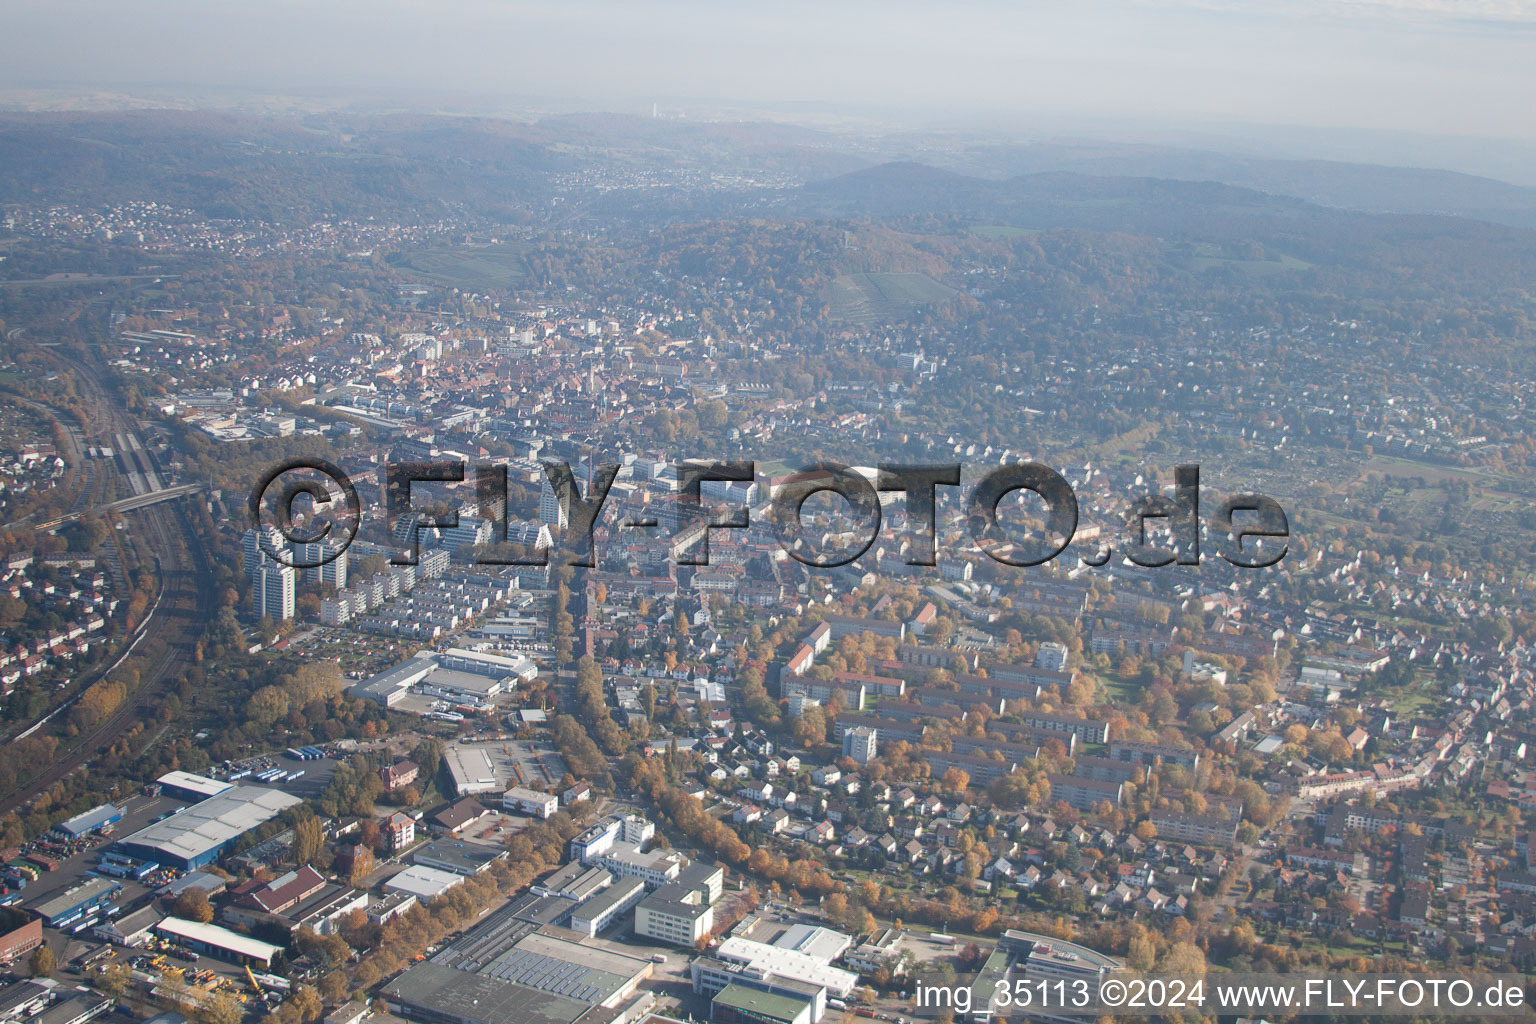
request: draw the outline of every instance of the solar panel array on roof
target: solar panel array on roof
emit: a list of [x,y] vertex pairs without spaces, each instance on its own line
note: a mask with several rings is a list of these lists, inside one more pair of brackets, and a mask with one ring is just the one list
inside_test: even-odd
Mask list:
[[488,976],[521,984],[544,991],[587,1002],[601,1002],[604,988],[590,982],[591,976],[604,974],[583,965],[555,959],[541,954],[525,950],[513,949],[497,960],[490,969],[482,972]]
[[522,938],[534,931],[536,925],[518,917],[519,911],[539,901],[537,896],[529,895],[515,899],[487,918],[434,957],[434,962],[469,972],[476,972]]

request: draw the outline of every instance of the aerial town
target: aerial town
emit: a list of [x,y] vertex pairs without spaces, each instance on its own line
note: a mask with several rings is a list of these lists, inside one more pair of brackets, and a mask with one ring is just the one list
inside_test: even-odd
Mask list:
[[80,1024],[114,1014],[154,1024],[952,1024],[1087,1019],[1006,1008],[993,995],[1014,983],[1127,976],[1448,971],[1536,974],[1536,364],[1531,343],[1536,208],[1452,217],[1450,197],[1399,213],[1204,179],[999,172],[976,140],[668,117],[492,119],[33,112],[0,114],[0,161],[14,180],[0,195],[0,1024]]

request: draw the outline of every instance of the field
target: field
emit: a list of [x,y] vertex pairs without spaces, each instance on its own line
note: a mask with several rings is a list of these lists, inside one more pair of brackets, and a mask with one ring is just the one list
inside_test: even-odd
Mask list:
[[1196,247],[1196,252],[1192,259],[1194,270],[1198,272],[1220,267],[1232,268],[1249,274],[1266,275],[1283,272],[1311,269],[1312,264],[1283,254],[1264,259],[1243,259],[1223,256],[1218,247],[1203,244]]
[[973,226],[970,230],[977,235],[991,239],[1006,240],[1039,234],[1042,229],[999,224]]
[[439,284],[479,292],[502,290],[515,286],[525,275],[521,248],[509,245],[496,246],[436,248],[403,253],[391,258],[391,266],[405,274]]
[[913,273],[858,273],[838,277],[831,283],[829,301],[834,317],[858,323],[871,323],[904,316],[917,306],[942,301],[956,294],[955,290],[923,274]]

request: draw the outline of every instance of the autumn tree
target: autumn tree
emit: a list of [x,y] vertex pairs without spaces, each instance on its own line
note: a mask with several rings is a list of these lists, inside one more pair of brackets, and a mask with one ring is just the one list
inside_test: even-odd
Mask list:
[[45,942],[33,952],[29,962],[32,978],[50,977],[57,968],[56,956],[49,945]]
[[349,884],[356,888],[362,888],[364,882],[375,868],[375,859],[372,850],[366,846],[358,845],[355,850],[349,877]]
[[312,862],[321,851],[324,837],[320,821],[317,817],[311,817],[298,822],[294,827],[294,836],[292,848],[294,863],[301,866]]
[[190,887],[178,895],[172,904],[171,912],[174,917],[201,923],[209,923],[213,921],[214,911],[206,891],[198,887]]

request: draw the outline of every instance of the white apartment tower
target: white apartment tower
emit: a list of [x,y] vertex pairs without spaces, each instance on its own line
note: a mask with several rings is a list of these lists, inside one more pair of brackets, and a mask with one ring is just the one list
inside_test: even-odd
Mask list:
[[244,570],[248,578],[255,579],[265,564],[275,560],[275,553],[286,548],[287,544],[280,531],[269,525],[248,529],[243,536]]
[[861,726],[856,726],[845,731],[843,738],[843,756],[851,759],[862,766],[876,757],[878,732],[876,728]]
[[1067,647],[1059,642],[1048,641],[1040,644],[1035,659],[1035,667],[1052,671],[1063,671],[1066,667],[1069,653]]
[[253,609],[261,616],[280,622],[293,618],[295,614],[296,569],[268,559],[253,580]]
[[312,582],[330,583],[339,590],[348,586],[348,552],[343,550],[334,558],[320,565],[313,564],[326,558],[337,548],[329,540],[293,546],[294,560],[302,569],[304,580]]
[[565,529],[568,525],[566,512],[554,490],[546,473],[542,484],[539,509],[540,518],[542,522],[558,529]]

